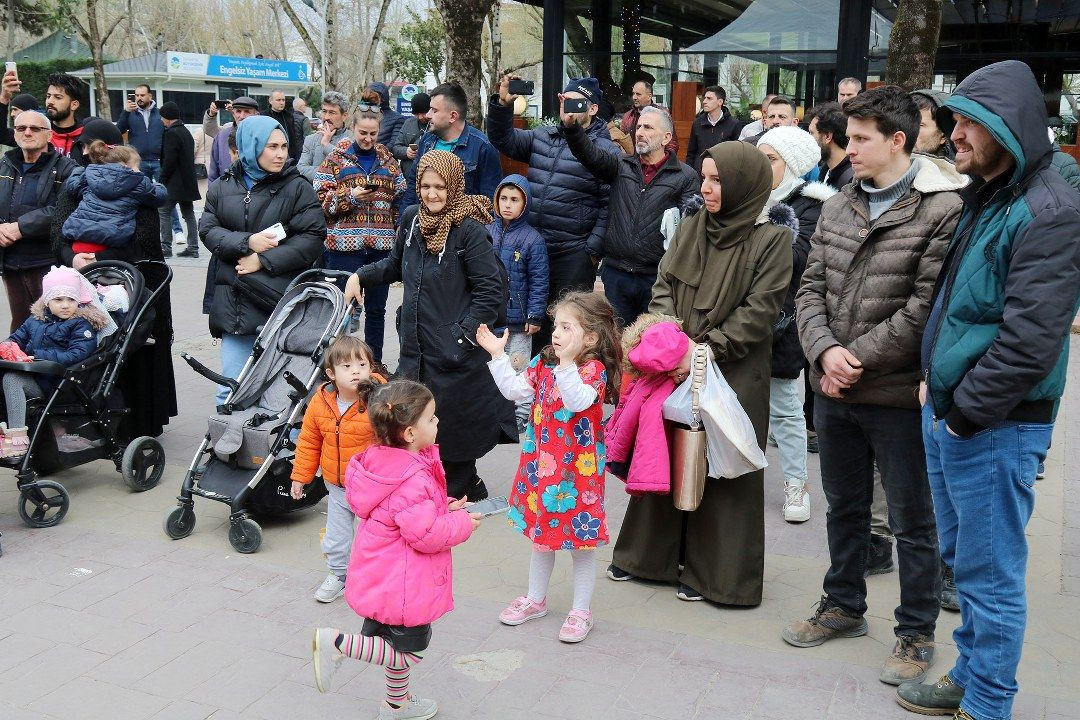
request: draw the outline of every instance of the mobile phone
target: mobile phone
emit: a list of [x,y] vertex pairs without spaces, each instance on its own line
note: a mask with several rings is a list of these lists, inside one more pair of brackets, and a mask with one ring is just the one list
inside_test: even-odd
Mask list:
[[216,99],[212,102],[219,108],[223,108],[232,102],[230,99]]
[[373,182],[364,182],[364,188],[370,191],[374,191],[380,189],[380,184]]
[[563,112],[567,114],[580,114],[588,111],[589,105],[589,101],[583,98],[579,99],[575,98],[566,98],[563,102]]
[[418,144],[414,143],[408,144],[408,148],[414,152],[418,150]]
[[135,94],[131,93],[129,93],[127,97],[130,102],[135,102]]
[[534,92],[534,82],[520,79],[511,79],[508,84],[508,92],[513,95],[532,95]]
[[275,240],[282,240],[286,238],[286,232],[282,224],[278,222],[263,230],[262,233],[273,233]]
[[13,61],[7,61],[5,64],[5,72],[11,72],[17,74],[17,63]]
[[487,517],[508,511],[509,507],[507,498],[502,496],[496,496],[468,505],[464,508],[471,513],[478,513],[483,517]]

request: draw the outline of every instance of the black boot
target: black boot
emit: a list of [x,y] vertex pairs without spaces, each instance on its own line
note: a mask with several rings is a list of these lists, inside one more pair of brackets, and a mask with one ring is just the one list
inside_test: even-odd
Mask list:
[[865,576],[890,573],[895,569],[892,556],[893,544],[889,538],[880,535],[872,534],[868,548],[868,553]]

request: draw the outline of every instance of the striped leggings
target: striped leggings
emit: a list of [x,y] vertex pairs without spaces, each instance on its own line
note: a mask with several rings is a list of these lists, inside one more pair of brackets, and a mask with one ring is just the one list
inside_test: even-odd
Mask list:
[[422,659],[423,653],[404,652],[398,651],[382,637],[372,637],[356,634],[340,634],[335,641],[336,646],[342,654],[357,660],[384,667],[386,683],[386,701],[393,706],[400,706],[408,702],[410,669]]

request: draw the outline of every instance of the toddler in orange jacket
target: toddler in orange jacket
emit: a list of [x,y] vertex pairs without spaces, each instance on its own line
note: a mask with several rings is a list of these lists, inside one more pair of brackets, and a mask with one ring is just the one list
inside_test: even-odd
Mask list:
[[365,400],[372,384],[381,384],[387,382],[383,376],[373,372],[375,364],[371,347],[351,335],[342,335],[332,342],[325,353],[324,368],[329,380],[311,399],[306,410],[298,439],[293,467],[291,492],[292,498],[299,499],[320,468],[328,492],[326,530],[322,543],[329,573],[313,596],[318,602],[329,603],[341,596],[344,590],[347,567],[354,535],[355,517],[346,499],[344,485],[345,471],[352,457],[378,442],[369,418]]

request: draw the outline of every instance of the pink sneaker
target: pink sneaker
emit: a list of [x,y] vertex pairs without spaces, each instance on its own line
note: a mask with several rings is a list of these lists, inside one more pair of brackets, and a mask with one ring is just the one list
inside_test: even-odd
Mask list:
[[530,620],[542,617],[547,615],[546,600],[537,603],[525,596],[517,597],[506,609],[500,613],[499,619],[501,623],[510,626],[517,626]]
[[560,641],[568,643],[575,643],[583,641],[586,638],[593,626],[593,621],[591,611],[583,611],[574,609],[570,612],[560,630],[558,637]]

